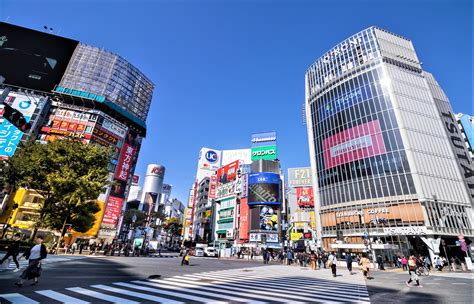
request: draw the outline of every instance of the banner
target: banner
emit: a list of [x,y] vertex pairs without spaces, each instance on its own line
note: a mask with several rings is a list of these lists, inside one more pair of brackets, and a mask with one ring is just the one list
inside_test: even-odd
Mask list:
[[240,201],[240,211],[239,232],[239,243],[243,243],[249,240],[249,207],[247,203],[247,199],[243,197]]
[[121,210],[122,206],[123,199],[111,196],[109,196],[106,207],[104,212],[104,216],[102,220],[102,224],[107,225],[113,226],[114,227],[117,225]]
[[217,175],[212,175],[210,178],[209,190],[208,197],[210,199],[214,199],[216,198],[217,190]]
[[324,139],[323,143],[324,147],[324,156],[325,168],[328,169],[344,164],[358,160],[386,153],[383,137],[382,137],[380,124],[378,120],[373,120],[373,121],[366,123],[357,126],[343,131]]
[[296,190],[297,206],[301,208],[310,208],[314,207],[314,199],[313,188],[311,187],[297,187]]
[[130,173],[133,162],[133,159],[135,155],[136,149],[128,144],[129,143],[124,143],[122,148],[117,167],[115,171],[115,179],[123,181],[127,181]]

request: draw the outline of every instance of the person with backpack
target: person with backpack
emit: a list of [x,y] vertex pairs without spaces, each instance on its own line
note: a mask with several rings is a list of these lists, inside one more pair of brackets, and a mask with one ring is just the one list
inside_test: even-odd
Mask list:
[[23,256],[29,260],[29,264],[20,277],[19,281],[14,284],[21,288],[25,280],[29,280],[33,278],[34,282],[32,285],[38,284],[38,279],[41,273],[41,261],[47,257],[47,251],[46,247],[43,243],[43,237],[38,235],[35,241],[36,245],[33,245]]
[[410,283],[415,280],[417,288],[418,287],[422,287],[424,286],[420,285],[419,278],[417,274],[416,275],[417,264],[416,260],[413,255],[409,257],[408,262],[408,272],[410,276],[410,278],[406,283],[407,286],[410,287]]
[[7,252],[4,257],[0,260],[0,264],[1,264],[10,257],[12,257],[13,260],[17,268],[13,271],[16,272],[20,270],[19,261],[18,263],[17,256],[19,255],[20,247],[20,243],[21,235],[18,233],[13,236],[13,240],[9,245],[7,251]]

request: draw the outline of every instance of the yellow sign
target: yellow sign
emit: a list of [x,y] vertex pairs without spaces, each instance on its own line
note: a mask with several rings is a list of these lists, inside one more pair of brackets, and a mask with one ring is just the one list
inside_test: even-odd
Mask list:
[[295,228],[298,229],[304,229],[305,225],[305,222],[295,222],[294,225]]
[[303,235],[303,233],[291,232],[290,236],[290,240],[292,241],[296,241],[301,239]]
[[210,218],[211,216],[211,210],[207,210],[205,213],[205,218]]

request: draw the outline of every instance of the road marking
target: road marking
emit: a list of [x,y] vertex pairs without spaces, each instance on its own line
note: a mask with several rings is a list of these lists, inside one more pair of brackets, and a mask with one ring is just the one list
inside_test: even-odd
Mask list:
[[61,302],[71,304],[87,304],[91,302],[84,301],[67,295],[65,295],[60,293],[52,290],[44,290],[40,291],[34,291],[37,293]]
[[427,282],[429,283],[423,283],[426,285],[438,285],[441,283],[433,283]]
[[0,297],[5,299],[13,304],[39,304],[39,302],[33,300],[18,293],[12,293],[8,294],[4,294],[0,295]]
[[[186,294],[163,290],[158,288],[154,288],[136,285],[137,284],[132,284],[119,282],[117,283],[113,283],[113,284],[120,286],[146,291],[162,294],[185,299],[198,302],[208,302],[209,298],[200,297]],[[229,302],[216,301],[212,303],[220,304],[224,304]]]
[[121,289],[104,285],[98,284],[100,285],[93,285],[90,287],[101,289],[103,290],[135,297],[144,299],[157,302],[163,302],[177,304],[184,304],[184,302],[177,301],[160,297],[156,296],[149,295],[132,291],[126,290]]
[[75,287],[71,288],[65,288],[68,290],[85,295],[103,300],[115,303],[119,303],[124,304],[124,303],[129,304],[139,304],[139,302],[137,302],[122,298],[108,295],[106,294],[90,290],[78,287]]
[[467,285],[467,283],[458,283],[454,282],[450,284],[464,285]]
[[[189,291],[195,293],[193,294],[198,294],[225,299],[237,302],[241,302],[244,301],[248,303],[259,304],[263,304],[267,302],[253,301],[255,300],[244,297],[239,298],[231,296],[224,294],[222,294],[223,290],[216,288],[203,288],[201,289],[209,290],[215,292],[210,292],[198,290],[190,289]],[[136,281],[132,281],[132,283],[137,283],[156,287],[176,290],[183,291],[183,287],[189,287],[189,285],[185,286],[181,285],[177,286],[161,284],[155,282],[161,282],[157,280],[154,282]],[[275,301],[274,297],[272,300]],[[150,280],[153,281],[155,280]]]

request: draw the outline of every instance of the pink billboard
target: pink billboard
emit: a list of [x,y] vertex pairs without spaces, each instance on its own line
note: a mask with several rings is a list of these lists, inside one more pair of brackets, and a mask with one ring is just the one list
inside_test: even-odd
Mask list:
[[324,156],[325,168],[328,169],[354,161],[386,153],[386,151],[381,131],[379,120],[373,120],[373,121],[366,123],[357,126],[343,131],[327,138],[323,141],[324,149]]

